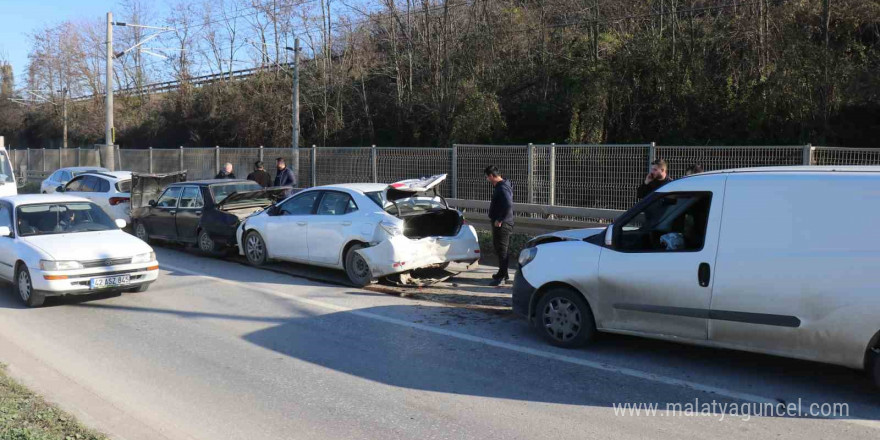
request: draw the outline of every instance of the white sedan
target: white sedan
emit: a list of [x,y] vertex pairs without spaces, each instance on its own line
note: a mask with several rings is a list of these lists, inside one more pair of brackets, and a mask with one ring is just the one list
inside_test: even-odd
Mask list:
[[364,287],[376,278],[408,273],[415,269],[446,265],[452,262],[474,263],[481,256],[475,228],[466,224],[460,212],[449,207],[443,197],[424,194],[446,179],[444,174],[422,179],[414,179],[389,185],[366,183],[331,185],[311,188],[298,193],[246,219],[237,230],[238,251],[254,265],[260,265],[271,259],[304,263],[345,270],[351,284]]
[[82,197],[96,203],[111,216],[116,219],[122,219],[130,223],[131,199],[132,171],[105,171],[103,172],[88,172],[78,175],[63,187],[63,193],[73,196]]
[[44,180],[41,183],[40,192],[44,194],[50,194],[56,192],[58,187],[62,187],[78,175],[89,172],[104,172],[109,171],[105,168],[94,166],[93,167],[85,166],[81,167],[71,167],[61,168],[57,170]]
[[34,307],[42,305],[46,297],[70,294],[88,294],[99,290],[144,292],[158,277],[158,263],[151,247],[137,238],[122,231],[126,221],[119,219],[113,220],[97,205],[86,199],[64,195],[20,195],[0,198],[0,277],[12,282],[15,291],[27,306]]

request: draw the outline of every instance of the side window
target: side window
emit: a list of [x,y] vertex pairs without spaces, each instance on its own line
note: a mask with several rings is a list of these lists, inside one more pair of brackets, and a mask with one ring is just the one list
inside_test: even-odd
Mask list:
[[82,191],[83,177],[78,177],[68,183],[66,187],[66,191]]
[[48,180],[55,182],[61,182],[62,180],[61,176],[63,171],[59,170],[49,176]]
[[637,214],[616,229],[615,248],[622,251],[637,252],[654,252],[699,251],[703,246],[711,201],[711,193],[673,193],[658,197]]
[[181,191],[181,187],[173,187],[169,188],[162,194],[157,202],[157,207],[164,208],[173,208],[177,207],[177,200],[180,195]]
[[180,198],[179,208],[199,208],[203,207],[202,197],[201,192],[199,187],[195,186],[188,186],[183,189],[182,194]]
[[0,226],[6,226],[13,230],[11,215],[11,210],[7,205],[3,204],[0,207]]
[[88,176],[83,176],[81,185],[81,189],[78,191],[87,192],[97,192],[100,186],[98,177],[86,175]]
[[98,187],[97,191],[105,193],[110,191],[110,186],[109,182],[105,179],[100,178],[96,178],[99,186]]
[[70,172],[68,171],[63,171],[61,175],[61,181],[64,182],[68,182],[71,180],[72,176]]
[[324,192],[318,207],[317,215],[342,215],[347,213],[350,205],[354,203],[353,202],[348,194],[332,191]]
[[358,208],[356,204],[353,199],[349,198],[348,204],[345,213],[350,213],[358,210]]
[[311,214],[316,200],[319,194],[319,191],[312,191],[294,197],[280,205],[280,213],[283,215],[307,215]]

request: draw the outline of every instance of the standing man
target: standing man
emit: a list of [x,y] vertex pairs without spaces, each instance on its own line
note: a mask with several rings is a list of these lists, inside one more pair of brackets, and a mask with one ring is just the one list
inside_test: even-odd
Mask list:
[[644,198],[661,187],[673,180],[668,174],[667,169],[668,169],[667,162],[661,158],[651,163],[651,169],[644,181],[637,189],[637,196],[640,200]]
[[276,159],[277,172],[274,181],[273,186],[277,187],[280,186],[289,186],[294,187],[296,184],[296,179],[293,171],[286,167],[285,160],[280,157]]
[[262,161],[256,161],[254,165],[254,171],[247,176],[247,180],[255,181],[264,188],[269,187],[271,182],[271,178],[269,174],[264,170],[264,165]]
[[236,178],[233,172],[233,165],[230,163],[226,163],[221,171],[217,174],[216,179],[234,179]]
[[704,172],[704,170],[702,166],[698,164],[693,164],[689,166],[688,167],[685,172],[685,176],[702,173]]
[[493,242],[494,249],[499,261],[498,272],[492,276],[491,286],[498,286],[509,280],[508,270],[509,262],[508,252],[510,236],[512,232],[514,223],[513,206],[513,192],[511,183],[503,178],[498,168],[493,165],[488,165],[484,171],[487,180],[494,186],[493,195],[491,199],[488,215],[492,224]]

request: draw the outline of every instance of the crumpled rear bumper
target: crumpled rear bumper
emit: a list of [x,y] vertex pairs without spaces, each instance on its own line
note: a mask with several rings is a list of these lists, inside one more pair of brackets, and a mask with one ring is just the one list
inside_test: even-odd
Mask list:
[[455,237],[428,237],[414,240],[400,235],[396,236],[370,247],[358,250],[361,255],[367,262],[374,278],[448,262],[464,262],[471,263],[476,261],[480,258],[479,244],[476,232],[472,226],[466,224]]

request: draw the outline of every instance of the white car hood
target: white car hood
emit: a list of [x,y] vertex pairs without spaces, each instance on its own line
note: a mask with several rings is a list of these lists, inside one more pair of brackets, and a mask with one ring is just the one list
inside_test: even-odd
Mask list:
[[116,258],[132,256],[153,251],[151,247],[139,239],[120,230],[111,230],[107,231],[83,232],[61,234],[55,234],[21,237],[22,241],[43,251],[50,258],[56,260],[70,260],[85,261],[106,258]]
[[575,229],[559,231],[541,235],[535,238],[546,237],[557,237],[569,240],[581,240],[598,234],[604,232],[606,228],[602,227],[596,228]]

